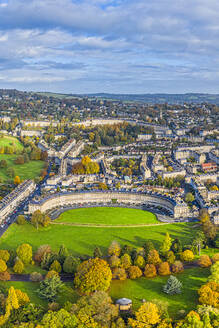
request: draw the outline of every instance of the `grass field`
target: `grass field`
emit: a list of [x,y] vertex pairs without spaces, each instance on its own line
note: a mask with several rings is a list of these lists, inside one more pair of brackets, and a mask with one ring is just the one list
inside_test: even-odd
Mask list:
[[8,136],[3,136],[5,137],[0,137],[0,147],[5,146],[13,147],[17,150],[22,150],[23,148],[23,146],[20,141],[16,138]]
[[154,242],[155,245],[159,247],[167,231],[169,232],[172,238],[180,238],[183,243],[187,244],[191,242],[197,230],[192,229],[192,224],[181,223],[175,224],[133,228],[129,227],[119,228],[114,227],[112,228],[78,227],[63,225],[50,225],[49,227],[41,229],[37,231],[31,224],[28,223],[23,226],[19,226],[16,224],[11,225],[1,238],[0,241],[0,248],[13,249],[17,248],[18,245],[24,242],[30,243],[35,251],[41,244],[50,244],[53,249],[57,250],[61,244],[65,244],[72,254],[77,255],[92,255],[93,251],[96,246],[100,247],[105,254],[108,247],[113,240],[117,240],[122,245],[127,244],[135,246],[135,247],[142,246],[146,240],[150,240]]
[[[38,297],[37,292],[38,287],[39,289],[39,283],[27,282],[4,282],[0,281],[0,289],[2,288],[7,289],[11,287],[12,286],[16,289],[20,289],[24,292],[28,294],[30,301],[38,305],[40,305],[47,309],[48,302]],[[73,288],[73,283],[65,283],[63,287],[61,292],[59,294],[57,300],[58,303],[63,306],[65,302],[69,301],[75,303],[78,297],[78,296],[76,292]]]
[[152,279],[142,278],[135,280],[130,280],[120,281],[116,280],[112,281],[110,293],[111,297],[115,300],[119,298],[126,297],[132,299],[134,309],[138,308],[142,303],[142,299],[145,299],[146,301],[159,300],[168,303],[169,308],[169,312],[172,317],[177,317],[177,311],[182,310],[189,311],[195,308],[198,302],[198,296],[197,291],[200,287],[200,286],[206,282],[209,275],[209,269],[205,269],[196,267],[198,268],[188,269],[182,273],[177,275],[177,278],[182,282],[183,286],[182,293],[177,295],[168,295],[163,293],[162,289],[168,279],[168,276],[164,277],[159,276]]
[[159,223],[156,217],[153,213],[137,209],[119,208],[120,207],[115,208],[111,207],[95,207],[93,208],[89,208],[75,209],[67,211],[61,214],[57,221],[57,222],[76,223],[84,223],[95,224],[99,225],[100,224],[114,225],[147,224],[154,224]]
[[15,174],[19,176],[22,179],[32,179],[40,175],[40,173],[44,165],[44,161],[31,161],[27,163],[19,165],[15,164],[14,161],[17,157],[19,155],[12,155],[0,154],[0,160],[4,159],[8,162],[8,166],[7,168],[3,169],[0,170],[0,178],[2,178],[3,182],[9,181],[12,180],[7,174],[6,172],[9,167],[14,168],[15,172]]

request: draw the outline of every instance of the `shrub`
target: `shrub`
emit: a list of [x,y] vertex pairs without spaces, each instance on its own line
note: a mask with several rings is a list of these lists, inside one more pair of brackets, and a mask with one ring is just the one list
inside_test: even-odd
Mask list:
[[163,262],[159,264],[158,267],[158,274],[162,276],[168,275],[172,272],[170,272],[170,267],[168,262]]
[[30,275],[30,280],[33,282],[40,282],[43,278],[42,274],[38,272],[32,272]]
[[199,266],[203,267],[207,267],[211,266],[212,263],[210,257],[207,255],[204,255],[200,256],[200,257],[197,262]]
[[141,269],[137,266],[131,266],[126,270],[128,271],[128,275],[130,279],[136,279],[141,277],[142,275],[142,273]]
[[0,281],[9,281],[11,277],[9,272],[7,271],[3,272],[1,272],[0,275]]
[[180,257],[182,261],[185,261],[190,262],[194,259],[194,255],[192,251],[190,250],[186,250],[180,254]]
[[175,273],[179,273],[184,271],[183,263],[180,261],[175,261],[172,265],[172,272]]
[[166,259],[169,264],[173,264],[176,258],[173,251],[169,251],[167,254]]
[[144,274],[144,276],[148,278],[152,278],[156,276],[157,275],[157,271],[155,265],[153,264],[146,264]]
[[166,284],[163,288],[163,291],[166,293],[171,295],[176,294],[180,294],[181,292],[182,287],[182,283],[175,277],[171,275],[168,280]]
[[63,266],[63,271],[67,273],[74,273],[76,272],[78,267],[80,264],[81,263],[79,258],[76,258],[72,256],[67,256],[65,260]]
[[115,279],[121,280],[125,280],[127,279],[127,275],[125,269],[123,268],[117,268],[119,267],[115,268],[112,271],[112,278]]
[[22,261],[19,259],[17,261],[16,259],[15,265],[14,263],[13,269],[15,273],[20,274],[22,273],[24,269],[24,265]]
[[121,258],[121,265],[124,269],[128,269],[131,265],[132,267],[132,263],[131,258],[129,254],[125,253]]

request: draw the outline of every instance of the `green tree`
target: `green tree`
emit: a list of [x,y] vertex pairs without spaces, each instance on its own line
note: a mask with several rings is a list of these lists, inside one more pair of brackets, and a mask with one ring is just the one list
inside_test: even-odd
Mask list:
[[176,294],[180,294],[182,289],[182,284],[176,277],[171,275],[168,280],[166,284],[163,288],[163,291],[166,293],[171,295]]
[[102,258],[103,255],[99,247],[97,247],[94,249],[93,256],[94,258],[99,257],[97,258]]
[[60,263],[58,262],[60,261],[54,260],[50,267],[50,270],[53,270],[59,273],[62,271],[62,268]]
[[170,237],[168,231],[165,236],[164,240],[160,248],[160,251],[163,256],[165,256],[170,249],[171,248],[172,240]]
[[78,321],[75,315],[73,314],[71,314],[64,309],[60,309],[59,311],[48,311],[43,317],[41,323],[43,326],[41,327],[48,328],[73,328],[78,327]]
[[67,273],[76,273],[79,265],[81,264],[80,259],[72,256],[67,256],[65,260],[63,266],[63,271]]
[[64,246],[66,245],[61,245],[58,253],[59,261],[62,265],[63,264],[66,258],[69,254],[68,249]]
[[39,297],[45,299],[50,302],[51,302],[55,301],[58,293],[61,289],[63,285],[63,284],[58,276],[54,276],[51,278],[47,278],[44,280],[40,282],[40,285],[38,290],[37,290]]

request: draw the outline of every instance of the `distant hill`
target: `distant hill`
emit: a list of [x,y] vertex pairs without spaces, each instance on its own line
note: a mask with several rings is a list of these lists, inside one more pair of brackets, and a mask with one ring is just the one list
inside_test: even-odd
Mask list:
[[96,98],[114,100],[120,101],[135,102],[142,102],[154,104],[157,103],[182,104],[187,103],[194,103],[198,104],[205,103],[210,103],[219,105],[219,94],[192,93],[180,94],[122,94],[101,93],[83,94],[66,94],[52,93],[46,92],[44,93],[42,92],[37,94],[62,98],[81,97]]

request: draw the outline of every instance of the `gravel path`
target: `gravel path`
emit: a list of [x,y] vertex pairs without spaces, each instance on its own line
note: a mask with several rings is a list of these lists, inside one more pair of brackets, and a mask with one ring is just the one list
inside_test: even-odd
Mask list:
[[78,223],[60,222],[54,222],[54,221],[50,223],[52,224],[59,225],[63,225],[79,227],[86,227],[103,228],[131,228],[142,227],[146,227],[157,226],[171,224],[169,223],[145,224],[140,224],[120,225],[110,225],[100,224],[98,225],[90,223],[91,224],[87,223],[81,224],[83,223]]

